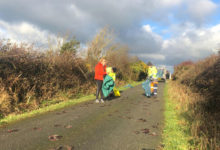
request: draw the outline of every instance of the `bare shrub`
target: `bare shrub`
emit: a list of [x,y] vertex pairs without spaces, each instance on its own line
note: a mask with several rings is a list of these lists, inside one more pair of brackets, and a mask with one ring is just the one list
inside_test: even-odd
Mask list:
[[74,97],[83,92],[88,93],[89,89],[92,88],[92,80],[87,78],[84,73],[87,72],[85,61],[80,58],[77,58],[76,55],[67,51],[61,54],[57,51],[44,52],[36,52],[31,46],[11,44],[6,42],[7,43],[1,43],[0,68],[0,73],[1,85],[4,89],[1,93],[1,98],[8,97],[10,103],[7,103],[2,99],[1,107],[3,108],[1,113],[5,115],[6,114],[14,112],[21,112],[29,110],[38,108],[42,101],[42,100],[54,98],[61,93],[65,92],[69,93],[68,97]]
[[92,71],[95,67],[95,66],[98,62],[100,58],[106,55],[106,52],[111,44],[112,44],[113,38],[113,34],[108,27],[106,27],[100,30],[100,31],[94,38],[89,44],[88,42],[88,47],[86,59],[89,66],[90,71]]
[[123,80],[129,80],[130,78],[130,62],[131,62],[130,58],[131,58],[128,53],[128,47],[120,45],[121,44],[114,44],[116,45],[112,45],[106,53],[106,57],[108,64],[109,65],[117,68],[117,73],[118,79]]

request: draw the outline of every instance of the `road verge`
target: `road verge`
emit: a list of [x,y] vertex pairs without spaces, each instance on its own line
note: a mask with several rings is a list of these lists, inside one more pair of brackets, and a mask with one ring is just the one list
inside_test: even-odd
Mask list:
[[189,145],[188,140],[190,138],[187,132],[189,130],[189,126],[186,124],[184,120],[181,116],[178,111],[178,102],[171,98],[170,93],[171,92],[167,90],[171,87],[170,86],[169,82],[167,83],[166,84],[164,90],[165,108],[164,114],[165,118],[165,120],[162,138],[163,138],[163,142],[164,150],[187,150],[189,149]]

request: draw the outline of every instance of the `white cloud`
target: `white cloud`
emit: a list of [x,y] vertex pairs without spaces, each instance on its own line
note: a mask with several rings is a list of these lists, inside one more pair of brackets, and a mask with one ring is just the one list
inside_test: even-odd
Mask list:
[[137,56],[140,58],[144,59],[153,60],[165,60],[165,56],[161,54],[155,54],[141,53],[143,54],[139,53]]
[[144,25],[143,28],[146,32],[148,32],[152,33],[152,29],[150,25],[148,24],[146,25]]
[[176,6],[181,4],[184,0],[160,0],[160,5],[162,5],[164,7],[171,7]]
[[215,33],[220,32],[220,24],[219,24],[217,25],[216,25],[212,27],[211,27],[210,31],[213,33]]
[[[10,24],[4,21],[0,20],[0,32],[2,36],[1,38],[7,38],[14,42],[19,42],[32,43],[41,46],[48,46],[49,39],[51,43],[52,44],[56,44],[56,43],[59,38],[55,35],[45,30],[41,30],[35,26],[26,22],[24,22],[16,24]],[[61,39],[60,39],[61,41],[63,40]]]
[[195,0],[191,1],[192,0],[188,1],[188,10],[187,10],[188,12],[190,17],[192,17],[192,18],[200,21],[204,21],[206,18],[208,16],[214,12],[216,10],[217,6],[215,3],[210,0]]
[[154,27],[153,27],[148,24],[144,25],[143,24],[142,28],[147,34],[144,35],[150,36],[155,40],[153,41],[161,42],[162,41],[162,37],[158,34],[154,32],[153,31]]
[[195,25],[193,28],[186,28],[184,29],[179,26],[182,30],[176,37],[170,39],[164,40],[162,47],[161,53],[165,55],[167,59],[171,57],[170,62],[175,63],[173,62],[178,63],[182,61],[190,59],[193,60],[197,60],[205,57],[216,52],[215,50],[219,48],[220,46],[220,24],[209,28],[203,28],[205,27],[198,28],[197,29]]

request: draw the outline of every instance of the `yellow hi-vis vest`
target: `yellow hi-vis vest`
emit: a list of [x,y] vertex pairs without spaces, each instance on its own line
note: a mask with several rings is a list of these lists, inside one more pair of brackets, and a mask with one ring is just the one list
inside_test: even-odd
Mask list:
[[115,82],[116,79],[116,74],[112,71],[112,67],[107,67],[106,69],[106,73],[111,77],[112,77]]
[[149,68],[148,71],[148,76],[150,77],[157,78],[157,70],[155,66],[153,66]]

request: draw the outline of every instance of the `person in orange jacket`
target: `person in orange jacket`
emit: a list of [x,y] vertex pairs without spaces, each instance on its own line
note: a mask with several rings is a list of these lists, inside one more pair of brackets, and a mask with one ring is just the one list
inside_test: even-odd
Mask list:
[[103,97],[104,98],[102,90],[102,86],[104,77],[106,74],[106,62],[105,58],[101,58],[97,65],[95,67],[95,76],[94,78],[96,82],[97,86],[96,94],[96,98],[95,102],[98,103],[99,103],[99,92],[101,95],[101,103],[104,103]]

